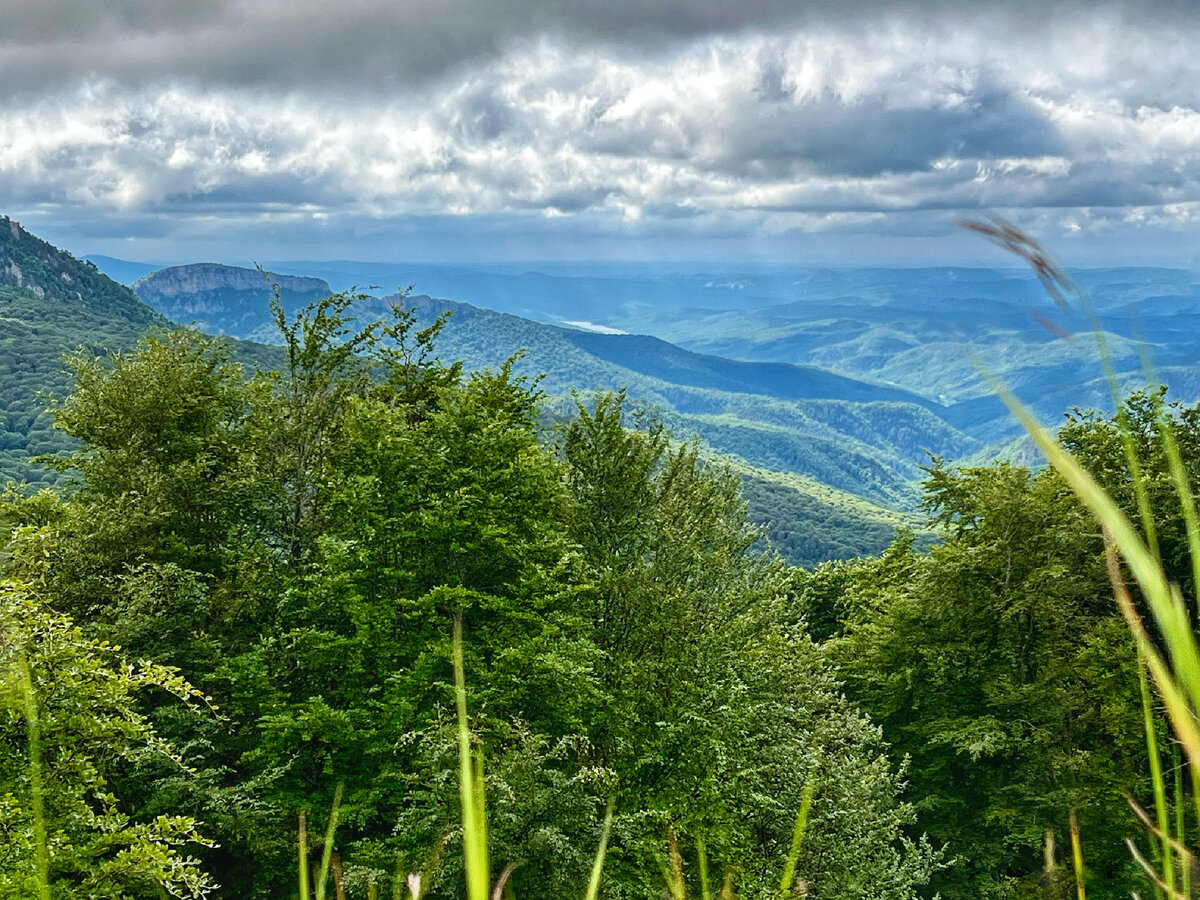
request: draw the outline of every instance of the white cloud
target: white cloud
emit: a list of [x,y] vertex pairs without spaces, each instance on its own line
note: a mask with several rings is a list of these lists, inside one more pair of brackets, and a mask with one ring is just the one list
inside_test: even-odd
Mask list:
[[[1113,206],[1128,227],[1192,228],[1200,195],[1200,103],[1180,92],[1179,85],[1200,83],[1199,25],[1131,24],[1118,10],[1104,10],[1061,33],[1025,34],[1011,24],[891,17],[868,29],[837,22],[770,32],[751,27],[647,48],[548,36],[523,39],[442,77],[398,86],[389,93],[283,89],[268,82],[242,87],[168,78],[133,85],[115,74],[10,97],[0,124],[0,198],[9,213],[164,217],[175,223],[213,219],[306,222],[347,229],[433,217],[533,216],[544,223],[585,220],[600,231],[705,235],[747,229],[819,231],[875,227],[882,217],[998,207],[1057,211],[1050,220],[1076,233],[1112,218],[1087,211]],[[252,3],[233,6],[254,27],[289,27],[289,5]],[[173,18],[162,35],[148,27],[137,35],[147,53],[166,54],[180,32]],[[345,12],[368,19],[376,7],[364,1]]]

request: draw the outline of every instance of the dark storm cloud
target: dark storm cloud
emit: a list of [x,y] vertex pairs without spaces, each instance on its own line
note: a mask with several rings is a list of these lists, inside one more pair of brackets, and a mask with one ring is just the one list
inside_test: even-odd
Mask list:
[[327,184],[287,173],[271,173],[267,175],[240,175],[225,178],[220,184],[206,190],[188,190],[165,194],[160,201],[145,204],[145,210],[165,213],[176,212],[255,212],[271,208],[289,209],[307,206],[323,207],[342,202],[343,198]]
[[948,157],[977,159],[1057,155],[1063,151],[1063,143],[1054,126],[1019,98],[994,89],[967,98],[954,108],[892,109],[880,100],[849,103],[828,97],[809,103],[780,105],[752,110],[723,143],[717,167],[742,176],[791,177],[806,171],[864,177],[890,172],[912,172],[927,169],[934,161]]
[[[801,25],[885,23],[898,17],[920,22],[931,16],[964,17],[962,4],[948,0],[930,0],[898,6],[867,0],[822,0],[816,3],[773,0],[612,0],[602,3],[549,0],[243,0],[0,0],[0,81],[10,96],[95,76],[131,85],[180,80],[287,90],[352,89],[360,95],[378,95],[500,54],[514,43],[546,35],[570,40],[622,44],[640,51],[672,41],[751,30],[770,32]],[[1051,4],[1023,0],[991,6],[986,16],[1021,34],[1053,20],[1069,28],[1072,15],[1098,8],[1083,2]],[[1194,15],[1194,7],[1183,0],[1161,0],[1128,5],[1132,22]],[[1100,5],[1124,15],[1125,4]]]
[[478,86],[462,98],[455,119],[461,134],[468,140],[492,141],[513,130],[518,123],[521,112],[496,92],[494,86]]

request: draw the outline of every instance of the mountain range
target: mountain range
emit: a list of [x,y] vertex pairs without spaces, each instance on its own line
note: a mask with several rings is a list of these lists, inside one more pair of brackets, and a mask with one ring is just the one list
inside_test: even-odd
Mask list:
[[[626,390],[635,401],[652,406],[680,438],[697,434],[711,449],[765,470],[807,475],[827,485],[891,508],[908,508],[916,501],[913,485],[929,452],[955,457],[981,449],[980,444],[939,415],[940,405],[906,390],[874,384],[809,365],[741,361],[688,351],[650,335],[601,333],[543,322],[429,295],[360,298],[356,307],[362,317],[384,316],[394,301],[416,308],[421,324],[429,324],[441,313],[451,314],[437,345],[448,359],[462,359],[468,368],[493,367],[520,350],[517,372],[540,379],[540,387],[552,400],[600,390]],[[144,301],[164,312],[177,308],[179,293],[172,294],[174,306],[162,305],[160,279],[190,278],[195,297],[204,299],[204,328],[242,338],[269,339],[270,323],[265,299],[258,298],[265,281],[253,270],[204,267],[176,267],[146,276],[133,285]],[[286,310],[302,306],[302,298],[280,294]],[[229,286],[239,277],[252,279],[244,290]],[[259,309],[257,317],[246,315],[248,306]]]
[[[823,268],[814,266],[749,264],[557,263],[478,265],[271,261],[272,270],[324,278],[334,289],[415,284],[422,293],[454,299],[540,322],[579,329],[653,335],[686,350],[738,360],[808,364],[878,385],[903,388],[949,410],[943,414],[991,449],[1004,444],[1018,432],[985,376],[999,377],[1052,424],[1071,406],[1110,406],[1087,314],[1077,301],[1060,311],[1026,268]],[[1115,267],[1071,271],[1082,295],[1090,300],[1117,370],[1128,387],[1144,382],[1143,350],[1147,351],[1161,377],[1183,401],[1198,395],[1195,335],[1200,334],[1200,280],[1191,269]]]
[[[562,418],[597,391],[624,390],[637,405],[653,409],[681,440],[693,437],[740,472],[752,514],[792,562],[807,563],[882,550],[898,526],[918,527],[919,484],[931,455],[977,461],[1011,450],[1018,432],[980,371],[1001,376],[1050,420],[1072,405],[1102,405],[1102,383],[1088,339],[1059,337],[1080,323],[1050,307],[1060,321],[1044,328],[1048,304],[1035,280],[1018,270],[964,269],[829,270],[775,267],[715,267],[701,273],[670,266],[553,266],[543,273],[514,266],[480,267],[343,263],[268,263],[266,270],[204,263],[161,268],[103,257],[78,259],[0,220],[0,347],[8,348],[0,367],[0,475],[36,483],[54,478],[31,460],[66,447],[45,413],[46,398],[69,390],[70,378],[58,358],[79,346],[97,352],[129,349],[146,329],[182,322],[238,340],[238,354],[261,365],[272,365],[274,333],[267,303],[274,289],[289,312],[354,283],[368,288],[355,307],[364,318],[378,316],[396,299],[416,308],[421,324],[451,313],[436,345],[441,356],[473,368],[494,367],[518,352],[517,373],[538,378],[548,419]],[[1077,274],[1094,303],[1120,373],[1131,381],[1142,369],[1138,338],[1146,343],[1177,396],[1190,400],[1200,387],[1190,362],[1200,324],[1200,289],[1183,270],[1111,269]],[[423,294],[381,296],[376,284],[426,280],[456,299]],[[132,289],[104,276],[105,271],[131,282]]]

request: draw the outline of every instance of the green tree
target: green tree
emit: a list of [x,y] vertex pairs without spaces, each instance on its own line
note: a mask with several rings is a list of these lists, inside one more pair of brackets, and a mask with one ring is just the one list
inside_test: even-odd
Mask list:
[[173,671],[147,662],[134,667],[121,660],[114,648],[87,638],[67,617],[51,612],[37,593],[14,581],[0,582],[0,897],[79,896],[117,900],[157,896],[160,888],[177,897],[205,897],[214,886],[191,853],[207,843],[189,817],[162,815],[137,819],[126,813],[111,787],[111,775],[145,755],[165,756],[173,766],[182,765],[139,710],[138,696],[154,688],[194,707],[204,700]]
[[690,846],[704,840],[712,864],[731,873],[744,897],[773,895],[806,784],[815,784],[813,815],[798,870],[810,898],[909,897],[936,864],[936,852],[900,834],[912,811],[898,800],[899,777],[888,762],[877,730],[845,700],[836,679],[801,627],[787,617],[788,570],[776,559],[753,549],[761,534],[748,523],[734,474],[701,461],[696,445],[672,446],[661,426],[651,419],[635,430],[623,427],[624,397],[607,394],[567,426],[561,446],[573,499],[572,532],[587,565],[590,585],[581,596],[581,608],[604,655],[600,674],[613,706],[591,726],[600,759],[618,775],[621,807],[634,811],[616,821],[617,847],[609,863],[633,896],[655,889],[655,855],[671,828]]
[[387,880],[399,859],[416,866],[433,845],[446,851],[435,893],[453,897],[460,883],[459,818],[448,640],[453,619],[464,620],[474,733],[488,761],[494,862],[526,861],[511,882],[522,897],[559,897],[585,884],[606,798],[616,792],[620,810],[610,883],[614,897],[658,892],[655,856],[672,828],[690,853],[701,838],[747,896],[771,894],[806,785],[815,784],[814,819],[799,867],[811,897],[910,897],[937,856],[900,832],[911,816],[877,730],[845,699],[835,677],[786,602],[791,577],[781,561],[757,551],[734,474],[702,463],[695,445],[673,446],[661,426],[625,429],[622,397],[605,397],[566,426],[558,453],[541,442],[537,392],[505,366],[464,379],[459,366],[441,364],[432,348],[440,324],[418,331],[413,315],[397,309],[388,322],[356,324],[349,298],[334,297],[288,318],[276,309],[287,359],[282,372],[247,376],[229,362],[226,348],[187,331],[150,338],[135,352],[79,365],[79,388],[59,409],[61,423],[82,445],[63,465],[83,475],[75,493],[10,497],[5,513],[15,526],[5,565],[77,617],[85,634],[179,666],[190,681],[216,698],[225,718],[183,716],[176,705],[148,695],[138,709],[197,772],[187,774],[162,757],[138,756],[110,776],[138,822],[171,812],[199,818],[222,846],[201,853],[230,897],[277,897],[294,882],[296,818],[306,808],[319,821],[341,782],[346,791],[335,850],[347,872]]
[[[494,858],[527,860],[514,882],[528,896],[549,896],[586,877],[599,825],[595,778],[580,777],[589,755],[582,725],[601,705],[591,669],[597,657],[574,612],[573,554],[563,535],[566,504],[559,464],[536,438],[536,397],[505,368],[424,389],[417,409],[411,391],[394,391],[396,380],[385,376],[377,393],[348,402],[327,462],[329,485],[324,528],[306,575],[290,585],[254,662],[270,687],[234,699],[238,716],[258,719],[260,739],[246,762],[263,777],[265,794],[283,808],[299,808],[343,781],[347,784],[343,848],[359,863],[390,871],[397,851],[415,859],[458,826],[453,727],[446,715],[450,681],[448,642],[453,616],[462,615],[468,638],[468,670],[481,712],[475,726],[488,755],[491,788],[505,814],[492,831]],[[457,847],[447,854],[453,870]]]
[[[1121,792],[1145,798],[1144,751],[1133,647],[1111,601],[1098,530],[1052,470],[1034,474],[1011,463],[957,470],[937,460],[930,469],[925,503],[946,540],[923,557],[902,543],[878,560],[844,567],[835,607],[842,633],[828,643],[852,694],[878,723],[894,750],[911,757],[910,775],[920,828],[948,846],[959,862],[932,884],[946,897],[1039,897],[1047,833],[1056,833],[1063,847],[1069,810],[1076,809],[1088,844],[1089,895],[1119,897],[1138,885],[1122,841],[1133,826]],[[830,578],[826,571],[800,585],[800,608],[827,610]]]
[[1152,520],[1151,544],[1160,555],[1168,578],[1181,586],[1186,596],[1196,596],[1194,578],[1187,546],[1186,528],[1170,473],[1162,425],[1169,420],[1187,478],[1192,485],[1200,484],[1200,403],[1189,406],[1167,400],[1165,386],[1155,389],[1134,392],[1126,399],[1117,415],[1107,416],[1093,410],[1072,410],[1059,434],[1060,440],[1122,508],[1145,527],[1139,516],[1133,476],[1123,447],[1129,441],[1139,462],[1139,477],[1145,489]]
[[[81,443],[79,449],[55,464],[80,480],[68,503],[54,504],[52,494],[44,493],[33,502],[9,495],[10,516],[22,525],[10,547],[10,569],[23,578],[46,586],[61,610],[108,630],[102,636],[161,661],[179,663],[195,649],[178,639],[200,623],[204,632],[226,638],[245,628],[257,611],[240,608],[235,598],[211,589],[244,566],[247,547],[257,538],[246,476],[250,455],[243,429],[252,407],[252,394],[239,366],[231,364],[227,347],[192,330],[147,336],[135,351],[100,359],[83,353],[70,358],[77,388],[54,410],[58,427]],[[149,607],[172,610],[187,620],[166,624]]]

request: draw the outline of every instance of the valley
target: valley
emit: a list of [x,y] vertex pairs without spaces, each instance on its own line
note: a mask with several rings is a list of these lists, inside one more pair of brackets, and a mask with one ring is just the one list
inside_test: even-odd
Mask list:
[[[357,316],[377,316],[395,301],[416,308],[422,327],[449,313],[436,348],[443,361],[462,360],[467,370],[495,367],[516,353],[515,372],[537,381],[548,420],[569,415],[575,397],[624,390],[637,407],[654,412],[679,440],[698,439],[708,452],[743,470],[751,513],[793,564],[881,552],[899,526],[921,530],[920,485],[931,457],[984,461],[995,457],[1030,458],[1014,424],[980,373],[993,372],[1051,422],[1071,405],[1107,406],[1091,336],[1052,307],[1036,281],[1018,270],[928,269],[721,271],[687,274],[667,267],[551,268],[551,273],[488,268],[294,263],[289,274],[270,275],[288,312],[361,280],[414,280],[458,297],[438,300],[426,292],[400,297],[377,288],[357,301]],[[51,427],[38,396],[62,395],[70,380],[57,358],[80,346],[120,350],[132,347],[144,329],[182,322],[237,339],[241,359],[270,361],[277,336],[267,307],[272,285],[256,270],[208,263],[143,271],[147,266],[113,259],[77,260],[19,231],[4,246],[6,271],[41,259],[49,282],[86,278],[100,305],[46,289],[40,299],[8,273],[9,312],[0,324],[10,348],[1,470],[5,477],[46,483],[57,477],[31,461],[68,446]],[[1188,361],[1194,334],[1200,333],[1200,290],[1185,271],[1117,268],[1078,274],[1100,316],[1119,373],[1130,385],[1142,378],[1141,339],[1177,398],[1190,399],[1200,391],[1200,379]],[[1048,308],[1077,332],[1067,341],[1040,324]],[[135,280],[131,289],[104,278],[99,266]],[[51,339],[33,343],[18,337],[31,329]]]

